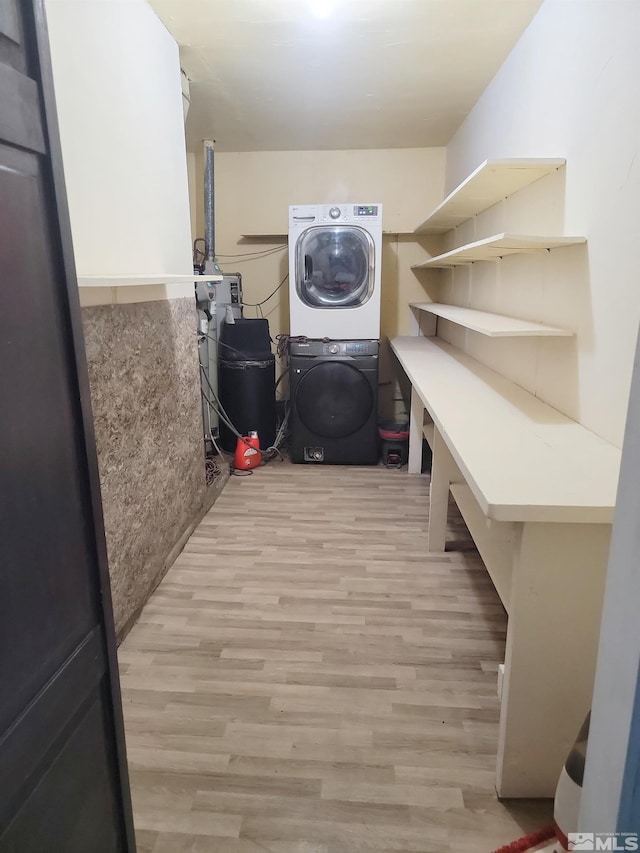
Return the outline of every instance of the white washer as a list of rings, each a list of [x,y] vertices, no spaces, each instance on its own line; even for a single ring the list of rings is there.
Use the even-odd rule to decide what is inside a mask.
[[[380,335],[380,305],[382,237],[382,204],[338,204],[289,206],[289,263],[290,335],[318,339],[327,338],[347,340],[378,339]]]

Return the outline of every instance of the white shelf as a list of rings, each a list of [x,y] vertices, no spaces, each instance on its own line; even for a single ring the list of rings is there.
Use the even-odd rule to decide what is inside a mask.
[[[572,336],[573,332],[564,329],[501,315],[458,306],[435,303],[410,303],[411,308],[429,313],[489,337],[511,337]]]
[[[395,337],[390,343],[414,389],[424,404],[485,516],[500,521],[587,523],[611,523],[613,518],[621,451],[519,386],[457,349],[438,339],[421,336]]]
[[[288,235],[285,233],[268,233],[248,232],[241,235],[242,239],[250,240],[254,239],[276,241],[286,243],[288,239]]]
[[[203,279],[207,281],[222,281],[222,275],[199,276],[194,274],[188,275],[166,274],[161,273],[156,275],[145,274],[123,275],[93,276],[78,276],[78,287],[130,287],[184,284],[188,284]]]
[[[578,245],[586,243],[586,237],[556,237],[536,236],[501,233],[464,245],[432,258],[420,264],[413,265],[411,269],[417,269],[447,267],[453,267],[479,261],[494,261],[506,255],[538,252],[550,249]]]
[[[458,186],[447,197],[414,232],[422,234],[440,234],[452,229],[472,217],[526,186],[565,165],[565,160],[557,158],[536,158],[534,159],[516,159],[486,160]]]
[[[264,240],[281,241],[285,244],[288,239],[288,235],[284,233],[278,234],[259,233],[255,232],[250,232],[241,234],[241,238],[248,240],[254,239],[259,240]],[[415,232],[413,231],[398,229],[383,229],[383,235],[396,236],[413,236]]]

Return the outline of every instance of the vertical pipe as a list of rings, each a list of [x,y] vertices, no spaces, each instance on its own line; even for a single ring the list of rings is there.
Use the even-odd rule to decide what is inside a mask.
[[[205,230],[205,262],[213,262],[215,258],[215,219],[214,196],[214,140],[208,139],[204,141],[204,198]]]
[[[205,255],[204,274],[219,272],[215,264],[215,214],[214,191],[214,140],[208,138],[204,143],[204,198],[205,230]],[[207,339],[208,345],[206,371],[210,384],[217,395],[218,383],[218,325],[216,300],[211,300],[208,307],[211,314],[211,318],[208,323]],[[219,432],[218,417],[215,410],[207,405],[210,433],[217,436]]]

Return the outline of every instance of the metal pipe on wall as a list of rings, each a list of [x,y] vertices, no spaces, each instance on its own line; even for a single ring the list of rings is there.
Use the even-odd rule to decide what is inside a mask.
[[[207,266],[214,264],[215,256],[215,211],[214,188],[214,140],[208,139],[204,141],[204,209],[205,231],[205,273],[207,270]]]
[[[205,248],[204,275],[212,274],[219,275],[219,270],[215,261],[215,216],[214,139],[206,139],[204,143],[204,200]],[[207,281],[206,286],[208,299],[204,323],[207,346],[204,362],[202,366],[210,387],[204,389],[208,397],[211,387],[216,395],[218,388],[218,350],[216,308],[216,296],[217,284]],[[218,416],[214,407],[206,404],[205,430],[209,436],[218,434]]]

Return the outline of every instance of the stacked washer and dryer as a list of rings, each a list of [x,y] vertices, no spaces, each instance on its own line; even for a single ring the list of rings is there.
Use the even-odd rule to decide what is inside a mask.
[[[378,204],[293,205],[289,208],[290,382],[291,414],[291,458],[293,462],[336,464],[375,464],[379,457],[377,416],[382,236],[382,206]]]

